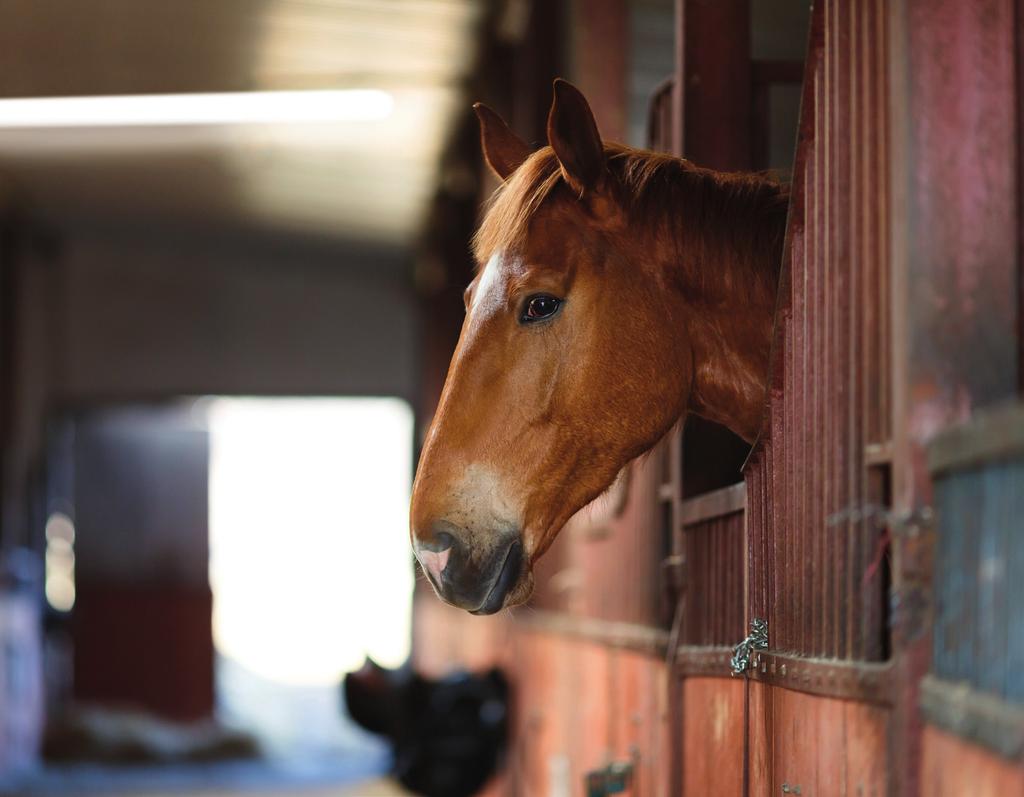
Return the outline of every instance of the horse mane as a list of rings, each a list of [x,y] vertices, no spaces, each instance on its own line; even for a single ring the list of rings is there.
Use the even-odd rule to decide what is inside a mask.
[[[674,248],[685,282],[709,298],[720,294],[716,286],[731,291],[750,281],[766,281],[773,291],[779,273],[789,194],[788,185],[759,173],[723,173],[697,166],[681,158],[605,142],[605,154],[613,192],[632,229],[644,228],[667,239]],[[557,196],[575,199],[562,179],[559,164],[550,145],[535,151],[491,197],[472,244],[477,263],[485,263],[496,250],[513,250],[524,243],[532,220],[540,208]],[[734,263],[740,273],[722,267],[723,256]]]

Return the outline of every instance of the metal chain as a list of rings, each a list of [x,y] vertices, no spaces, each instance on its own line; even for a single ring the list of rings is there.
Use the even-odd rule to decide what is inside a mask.
[[[732,649],[734,653],[730,661],[733,676],[741,675],[747,671],[750,666],[752,653],[756,650],[766,650],[768,646],[768,629],[766,620],[758,618],[752,618],[750,625],[750,634]]]

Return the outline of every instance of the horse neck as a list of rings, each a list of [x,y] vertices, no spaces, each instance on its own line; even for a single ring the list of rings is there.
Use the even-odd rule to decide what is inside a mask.
[[[688,410],[724,425],[751,442],[757,436],[761,425],[767,383],[775,303],[785,224],[786,189],[757,176],[727,175],[694,168],[686,177],[679,211],[669,221],[676,234],[672,236],[678,243],[664,265],[673,273],[685,308],[688,338],[693,352],[694,373]]]

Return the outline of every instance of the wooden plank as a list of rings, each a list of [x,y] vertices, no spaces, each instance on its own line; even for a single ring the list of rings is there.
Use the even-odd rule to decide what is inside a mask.
[[[739,679],[691,678],[685,681],[683,691],[684,728],[683,739],[683,761],[684,795],[714,794],[723,797],[743,796],[744,746],[744,718],[745,682]]]
[[[1006,797],[1010,795],[1024,795],[1024,766],[1018,764],[1014,765],[939,729],[926,724],[923,736],[923,752],[921,772],[921,793],[934,797],[960,797],[965,794],[974,797]]]
[[[909,313],[908,365],[915,394],[926,398],[911,406],[914,417],[927,416],[928,420],[917,425],[916,436],[922,443],[941,423],[963,418],[973,407],[990,405],[1014,396],[1017,391],[1016,293],[1018,238],[1015,55],[1019,29],[1012,0],[908,0],[905,59],[909,86],[907,112],[910,138],[905,168],[910,176],[909,245],[907,259],[910,294],[906,307],[895,308]]]
[[[636,624],[581,617],[559,612],[519,610],[514,613],[516,625],[531,630],[589,640],[608,647],[625,648],[660,657],[664,657],[668,642],[668,631]]]
[[[921,708],[926,721],[946,732],[986,748],[1008,760],[1024,764],[1024,707],[972,688],[965,682],[953,683],[928,675],[921,684]]]
[[[766,684],[752,682],[748,683],[748,712],[747,795],[769,794],[775,745],[773,704],[771,698],[772,688]]]
[[[751,683],[749,721],[750,750],[749,767],[749,794],[860,795],[887,795],[888,759],[887,745],[889,713],[883,709],[853,702],[813,696],[780,688]]]
[[[749,169],[752,154],[750,139],[751,90],[749,1],[745,0],[688,0],[681,5],[684,16],[683,76],[685,141],[683,155],[706,167],[724,170]]]
[[[680,524],[686,526],[743,510],[746,505],[746,486],[742,483],[716,490],[682,502],[679,511]]]
[[[560,687],[566,700],[565,710],[571,712],[569,749],[573,766],[573,787],[582,782],[585,772],[607,765],[612,739],[612,716],[610,708],[615,686],[612,675],[613,664],[610,653],[607,649],[589,642],[580,641],[573,644],[577,651],[575,672],[562,680]]]
[[[845,774],[841,794],[871,797],[889,794],[888,739],[887,725],[884,713],[871,706],[848,701],[843,703],[844,713],[844,732],[845,760],[842,770]]]
[[[613,715],[615,736],[611,751],[616,761],[633,761],[635,767],[631,794],[656,794],[659,786],[668,782],[658,779],[664,777],[660,761],[661,753],[659,737],[664,718],[658,706],[659,685],[666,678],[665,662],[630,651],[622,650],[612,652],[616,662],[615,673],[617,685]]]
[[[1001,407],[975,414],[969,422],[954,426],[936,435],[930,442],[927,449],[928,463],[933,476],[951,470],[960,470],[1005,459],[1016,459],[1024,457],[1024,407],[1015,402]]]

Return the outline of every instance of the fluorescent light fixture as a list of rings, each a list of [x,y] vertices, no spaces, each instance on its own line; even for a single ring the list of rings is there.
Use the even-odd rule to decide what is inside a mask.
[[[263,124],[270,123],[310,123],[383,120],[391,114],[394,103],[390,93],[374,89],[273,91],[144,95],[126,95],[8,99],[0,100],[0,128],[41,128]]]

